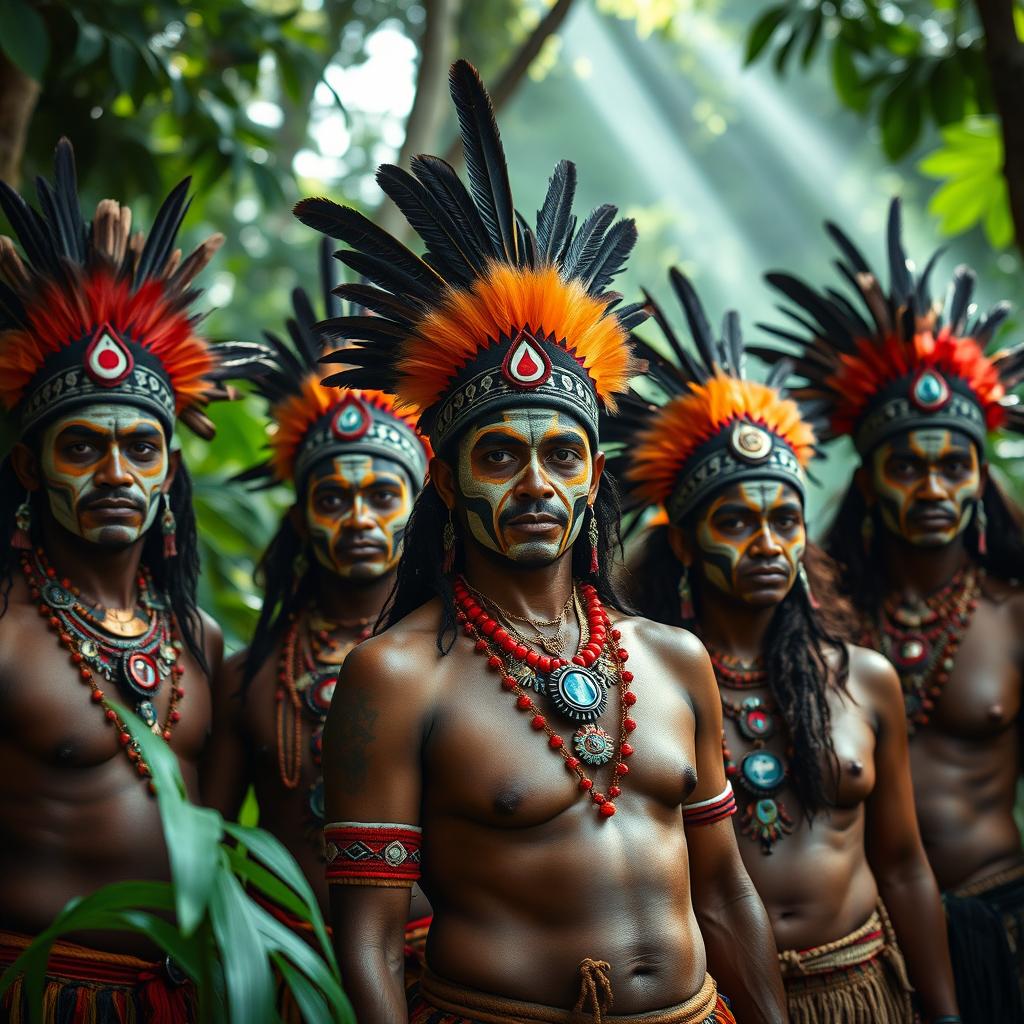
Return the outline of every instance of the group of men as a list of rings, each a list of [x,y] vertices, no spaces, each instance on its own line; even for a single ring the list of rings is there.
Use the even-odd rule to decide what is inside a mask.
[[[988,432],[1024,429],[1012,392],[1024,375],[1024,348],[984,353],[1006,310],[975,314],[970,270],[958,269],[945,306],[930,297],[932,262],[916,277],[902,247],[898,202],[889,213],[887,289],[856,245],[834,225],[839,288],[769,274],[793,321],[754,353],[771,367],[763,383],[750,377],[737,314],[714,331],[688,278],[670,273],[693,344],[649,296],[629,305],[609,287],[636,243],[636,227],[608,204],[577,220],[574,164],[556,166],[533,226],[516,209],[491,103],[473,67],[459,60],[449,74],[470,185],[436,156],[379,168],[378,181],[424,243],[421,256],[356,211],[321,198],[299,202],[296,217],[344,247],[334,255],[361,281],[333,288],[329,246],[321,260],[326,319],[299,288],[285,336],[213,345],[199,336],[194,280],[221,244],[214,236],[185,259],[173,243],[187,206],[185,182],[165,200],[148,235],[131,234],[131,210],[107,199],[83,219],[69,143],[58,144],[54,182],[39,181],[37,210],[4,185],[0,203],[19,240],[0,239],[0,399],[16,418],[20,438],[0,467],[3,597],[0,636],[0,967],[12,962],[70,899],[120,880],[170,876],[148,769],[118,709],[126,705],[176,753],[190,795],[234,816],[252,785],[263,825],[286,845],[317,889],[359,1024],[494,1022],[901,1024],[1024,1020],[1024,853],[1013,815],[1019,773],[1024,561],[1022,522],[985,462]],[[212,439],[206,403],[234,396],[228,380],[243,381],[268,404],[269,454],[238,486],[292,486],[295,498],[261,561],[262,612],[250,646],[225,660],[218,626],[196,607],[198,560],[189,479],[175,440],[176,422]],[[55,945],[45,997],[48,1021],[187,1021],[197,1012],[190,982],[139,936],[101,933]],[[851,436],[861,463],[819,548],[804,524],[807,469],[823,444]],[[5,1019],[28,1019],[18,984],[3,997]]]

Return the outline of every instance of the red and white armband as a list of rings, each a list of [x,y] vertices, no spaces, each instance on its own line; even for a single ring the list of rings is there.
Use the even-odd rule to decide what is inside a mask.
[[[702,826],[714,824],[731,816],[736,813],[737,806],[731,783],[727,780],[724,790],[718,795],[712,798],[683,806],[683,817],[685,826]]]
[[[329,884],[393,887],[410,887],[420,878],[422,829],[411,825],[386,823],[336,822],[325,825],[324,830],[327,880]]]

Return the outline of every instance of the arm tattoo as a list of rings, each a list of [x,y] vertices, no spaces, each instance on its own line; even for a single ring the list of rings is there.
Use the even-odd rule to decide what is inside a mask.
[[[350,695],[344,706],[345,713],[336,733],[339,746],[336,756],[336,764],[343,775],[350,790],[360,789],[366,781],[367,769],[367,748],[375,738],[374,726],[379,713],[371,704],[367,693],[357,692]]]

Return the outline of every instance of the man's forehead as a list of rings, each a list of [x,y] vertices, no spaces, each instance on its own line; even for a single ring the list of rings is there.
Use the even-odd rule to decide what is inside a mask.
[[[733,484],[723,490],[713,502],[712,509],[717,509],[730,505],[741,505],[761,510],[771,509],[783,505],[792,504],[801,505],[800,495],[793,487],[780,481],[767,479],[741,481]]]
[[[350,484],[362,485],[366,482],[404,482],[407,477],[405,470],[398,462],[384,457],[361,453],[350,453],[321,460],[314,465],[310,472],[310,481],[315,482],[334,480]]]
[[[530,437],[534,437],[555,431],[578,434],[584,439],[588,436],[583,426],[571,415],[555,408],[531,405],[504,409],[485,416],[475,422],[471,430],[471,435],[474,439],[486,433],[492,433],[504,427],[511,432]]]
[[[98,433],[115,434],[130,431],[156,432],[164,436],[163,425],[150,413],[129,404],[121,403],[94,403],[74,410],[52,422],[47,429],[49,436],[55,437],[63,431],[78,428]]]
[[[899,433],[890,441],[890,450],[895,453],[904,454],[910,453],[922,455],[933,455],[941,452],[954,451],[971,451],[974,446],[973,441],[963,432],[948,428],[920,428]]]

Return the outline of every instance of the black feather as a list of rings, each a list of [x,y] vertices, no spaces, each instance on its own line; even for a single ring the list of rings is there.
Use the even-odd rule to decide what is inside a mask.
[[[559,269],[563,280],[568,281],[575,277],[584,277],[601,247],[605,232],[617,212],[617,208],[609,204],[604,204],[596,209],[588,216],[574,236]]]
[[[631,219],[624,219],[613,225],[606,234],[599,249],[587,273],[579,273],[590,295],[600,295],[604,289],[623,268],[626,260],[636,244],[638,235],[635,221]]]
[[[871,273],[870,267],[860,250],[845,233],[834,222],[826,221],[825,226],[826,232],[833,240],[846,258],[855,273]]]
[[[451,67],[449,74],[450,91],[458,116],[467,170],[472,194],[492,243],[494,255],[513,265],[518,264],[518,249],[514,207],[506,160],[490,99],[475,68],[465,60],[458,60]]]
[[[133,283],[136,288],[143,282],[162,271],[173,250],[175,240],[183,219],[191,202],[187,194],[191,179],[185,178],[175,186],[161,205],[145,242],[135,270]]]
[[[887,235],[887,242],[890,271],[890,292],[893,303],[898,306],[910,301],[913,294],[913,279],[907,264],[907,258],[902,244],[901,205],[899,198],[893,198],[889,208]]]
[[[972,269],[963,264],[955,269],[950,287],[950,294],[947,306],[947,314],[950,327],[954,334],[962,334],[969,311],[970,304],[976,281],[976,276]]]
[[[715,342],[705,313],[699,298],[690,280],[673,266],[669,273],[671,284],[683,308],[690,331],[705,367],[710,373],[714,372],[716,361]]]
[[[333,247],[327,237],[322,237],[318,247],[318,265],[322,300],[324,304],[325,314],[328,318],[341,314],[340,305],[334,294],[336,283],[335,262],[332,255]]]
[[[572,206],[575,195],[577,180],[576,165],[563,159],[556,166],[549,180],[548,187],[541,209],[537,215],[537,246],[539,254],[549,262],[554,263],[565,249],[573,225]]]
[[[5,182],[0,181],[0,207],[9,221],[31,267],[41,274],[59,275],[61,271],[59,260],[55,252],[44,221],[33,211],[19,194]]]
[[[494,255],[490,237],[470,194],[452,166],[438,156],[418,155],[411,158],[411,167],[414,174],[434,195],[438,202],[442,204],[467,238],[472,239],[474,249],[482,255]]]

